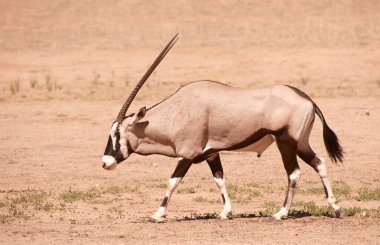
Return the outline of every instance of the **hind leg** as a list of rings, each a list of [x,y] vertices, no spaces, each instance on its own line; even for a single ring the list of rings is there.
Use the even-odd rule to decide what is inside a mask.
[[[281,220],[282,218],[286,218],[292,201],[293,199],[296,186],[300,178],[301,172],[297,161],[296,150],[296,143],[290,140],[288,141],[277,141],[277,145],[280,151],[284,165],[288,178],[288,188],[284,203],[280,211],[274,214],[273,218],[277,220]]]
[[[316,155],[307,142],[303,143],[305,144],[300,144],[299,148],[297,152],[298,156],[309,165],[317,172],[321,179],[324,188],[327,201],[330,206],[334,211],[336,217],[339,217],[340,215],[341,208],[337,205],[336,200],[333,193],[330,182],[327,176],[327,171],[324,159]]]
[[[231,212],[231,205],[226,189],[225,181],[224,177],[223,170],[220,159],[219,153],[215,153],[207,158],[206,160],[211,170],[214,177],[214,179],[220,190],[224,204],[224,207],[222,211],[218,216],[219,219],[227,219],[228,214]]]

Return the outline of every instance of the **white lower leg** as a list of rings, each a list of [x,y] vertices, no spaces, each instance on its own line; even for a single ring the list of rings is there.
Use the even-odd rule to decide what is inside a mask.
[[[327,200],[329,204],[333,209],[338,216],[341,208],[336,204],[336,200],[333,193],[329,179],[327,177],[327,172],[325,164],[325,160],[322,158],[317,157],[316,159],[320,162],[317,165],[317,170],[322,182],[324,187]]]
[[[290,206],[293,199],[294,195],[295,188],[300,178],[301,173],[300,169],[295,169],[289,176],[289,184],[286,197],[282,207],[278,212],[273,215],[273,218],[277,220],[281,220],[283,218],[287,217]]]
[[[276,220],[280,220],[287,217],[290,206],[291,203],[294,196],[294,189],[296,188],[288,187],[288,189],[286,197],[282,207],[281,208],[278,212],[273,215],[273,218]]]
[[[226,189],[225,183],[225,179],[223,178],[218,178],[218,176],[213,178],[220,189],[221,194],[223,199],[224,205],[224,207],[220,214],[219,213],[218,218],[222,219],[226,219],[228,218],[227,216],[231,211],[231,205]]]
[[[183,178],[173,178],[169,179],[167,191],[166,190],[165,196],[161,205],[152,217],[153,220],[158,221],[162,221],[162,218],[166,216],[167,205],[168,205],[170,198],[175,189],[181,180]]]

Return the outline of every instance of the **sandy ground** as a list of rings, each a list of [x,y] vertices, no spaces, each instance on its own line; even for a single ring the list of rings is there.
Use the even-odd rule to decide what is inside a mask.
[[[156,244],[177,243],[200,244],[299,244],[380,244],[379,196],[362,198],[363,190],[378,191],[380,187],[380,173],[378,169],[380,144],[376,137],[380,129],[380,7],[379,1],[279,1],[268,3],[261,1],[210,1],[206,3],[183,1],[142,4],[137,1],[114,1],[106,4],[102,1],[0,1],[0,143],[0,244]],[[101,168],[101,160],[110,127],[125,98],[163,46],[177,32],[182,33],[179,41],[155,72],[134,101],[130,111],[159,102],[188,82],[204,79],[211,79],[241,87],[257,87],[280,83],[296,86],[310,95],[322,110],[329,124],[339,137],[346,153],[344,165],[327,164],[329,177],[346,215],[338,219],[304,208],[310,201],[321,209],[327,205],[319,178],[307,165],[301,162],[302,175],[290,218],[279,222],[273,221],[266,215],[277,210],[284,200],[287,179],[277,148],[273,145],[258,159],[255,153],[221,153],[233,207],[233,219],[222,221],[212,217],[222,209],[221,198],[207,165],[203,163],[192,167],[172,197],[166,222],[158,224],[149,222],[149,218],[161,203],[168,179],[175,167],[176,159],[159,156],[132,156],[113,171],[106,171]],[[318,153],[327,158],[322,138],[321,124],[317,119],[311,137],[311,144]]]

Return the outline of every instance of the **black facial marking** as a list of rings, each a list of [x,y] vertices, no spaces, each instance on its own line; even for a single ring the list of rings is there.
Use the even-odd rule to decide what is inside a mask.
[[[120,150],[120,133],[118,128],[117,131],[115,133],[116,142],[115,146],[115,150],[116,152]]]
[[[127,141],[127,149],[129,154],[132,154],[134,152],[131,145],[129,141]]]
[[[114,149],[111,135],[109,136],[104,155],[106,155],[114,157],[117,162],[118,163],[124,160],[124,157],[120,151],[120,133],[119,128],[117,128],[115,134],[115,149]]]
[[[104,154],[105,155],[114,155],[112,154],[113,152],[113,146],[111,136],[109,136],[108,140]]]

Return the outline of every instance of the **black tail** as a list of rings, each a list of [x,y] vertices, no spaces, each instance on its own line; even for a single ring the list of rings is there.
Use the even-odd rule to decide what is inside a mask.
[[[328,153],[331,160],[336,163],[337,161],[342,162],[343,162],[344,155],[343,157],[344,152],[340,144],[339,145],[339,140],[335,133],[332,130],[327,124],[321,111],[315,103],[313,102],[315,109],[317,114],[321,120],[323,125],[323,137],[326,149]]]

